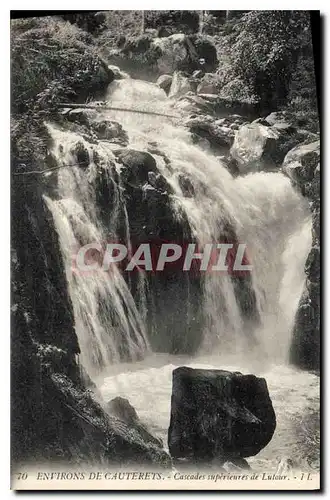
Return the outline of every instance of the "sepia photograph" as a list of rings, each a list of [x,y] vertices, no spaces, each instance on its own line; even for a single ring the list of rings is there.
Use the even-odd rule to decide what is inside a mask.
[[[321,18],[318,10],[139,10],[77,11],[13,11],[10,16],[11,299],[10,382],[11,490],[133,490],[137,491],[320,490],[320,219],[321,205],[320,126]]]

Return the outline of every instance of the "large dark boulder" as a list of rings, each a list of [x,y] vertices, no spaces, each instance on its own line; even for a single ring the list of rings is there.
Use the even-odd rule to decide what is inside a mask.
[[[164,74],[171,74],[175,71],[189,71],[191,72],[199,67],[198,54],[193,44],[187,36],[182,33],[177,33],[165,38],[155,38],[151,44],[151,48],[156,54],[157,63],[156,64],[159,73]]]
[[[168,435],[168,443],[170,452],[173,458],[183,458],[200,461],[210,461],[216,458],[220,464],[232,459],[253,456],[260,452],[270,441],[276,428],[276,418],[265,379],[250,375],[243,375],[238,372],[230,372],[222,370],[214,370],[194,369],[186,367],[179,367],[173,371],[173,380],[171,406],[171,417]]]
[[[131,149],[126,149],[119,152],[117,158],[119,163],[122,163],[124,167],[122,171],[122,178],[126,183],[130,184],[134,184],[136,186],[142,186],[144,182],[148,182],[148,172],[157,172],[156,162],[153,156],[146,152],[143,152]]]

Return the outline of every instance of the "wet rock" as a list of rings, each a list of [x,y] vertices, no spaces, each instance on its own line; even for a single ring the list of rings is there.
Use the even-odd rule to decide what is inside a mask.
[[[203,461],[207,462],[216,459],[220,465],[236,458],[242,458],[256,455],[270,442],[276,427],[276,418],[265,379],[250,375],[243,375],[238,372],[231,372],[220,370],[213,370],[193,369],[186,367],[179,367],[173,371],[173,380],[171,406],[171,417],[168,435],[168,443],[171,456],[176,459],[184,458],[196,461]]]
[[[270,125],[266,120],[265,118],[261,117],[260,117],[256,119],[251,122],[251,123],[255,124],[254,123],[260,124],[265,126],[269,126]]]
[[[235,139],[232,147],[230,151],[231,156],[236,160],[241,173],[246,173],[266,169],[272,169],[281,162],[278,155],[277,142],[279,138],[279,133],[266,126],[256,123],[242,125],[235,134]]]
[[[148,180],[150,185],[162,193],[170,194],[174,193],[172,188],[166,180],[164,176],[159,173],[157,175],[156,173],[151,171],[152,172],[148,172]]]
[[[172,81],[172,76],[167,74],[163,75],[161,75],[157,80],[157,85],[161,88],[168,94],[171,87]]]
[[[285,157],[282,169],[285,174],[289,176],[293,184],[309,201],[312,214],[312,247],[305,263],[306,282],[299,303],[295,318],[290,354],[290,361],[300,368],[318,370],[320,362],[320,193],[321,189],[320,182],[320,140],[311,143],[298,146],[292,149]]]
[[[156,64],[158,69],[161,74],[170,74],[177,70],[188,71],[192,71],[198,67],[198,55],[191,41],[185,34],[179,33],[180,34],[175,34],[165,38],[157,38],[153,40],[152,45],[153,49],[157,51],[157,62]]]
[[[216,119],[212,116],[208,115],[199,115],[199,116],[186,120],[185,124],[191,132],[199,136],[208,140],[211,145],[216,151],[224,148],[228,150],[234,141],[235,133],[234,129],[230,128],[226,122],[222,119]]]
[[[224,165],[231,174],[233,177],[237,177],[239,174],[239,168],[238,168],[236,160],[230,156],[229,156],[222,155],[217,157],[220,162]]]
[[[125,168],[124,167],[122,171],[121,176],[124,182],[139,186],[143,185],[143,183],[148,181],[148,175],[150,171],[153,172],[158,173],[157,169],[156,162],[152,155],[146,152],[137,151],[132,149],[126,149],[119,152],[117,156],[119,162],[123,164]]]
[[[199,84],[197,88],[197,93],[200,94],[218,94],[219,90],[219,80],[217,76],[217,75],[210,73],[206,73],[203,77]]]
[[[60,442],[58,432],[65,420],[65,415],[53,413],[48,420],[47,407],[52,407],[53,393],[47,390],[44,374],[51,367],[58,369],[77,384],[81,383],[78,367],[75,360],[80,350],[74,327],[73,309],[67,286],[60,244],[54,225],[52,216],[43,199],[46,190],[42,176],[12,176],[12,212],[13,216],[12,233],[12,301],[13,305],[11,318],[12,324],[12,350],[11,354],[12,370],[12,435],[11,450],[14,461],[28,461],[37,456],[41,459],[52,456],[55,449],[64,457],[68,452],[68,442]],[[56,186],[56,178],[52,181]],[[72,424],[68,421],[67,428]]]
[[[87,110],[88,109],[73,109],[69,110],[63,110],[66,112],[62,114],[68,121],[80,124],[80,125],[84,125],[89,126],[91,117],[95,114],[95,112]]]
[[[173,77],[169,93],[169,97],[178,97],[183,95],[191,91],[192,91],[192,85],[188,77],[182,72],[176,71],[173,75]]]
[[[163,448],[162,440],[155,437],[150,433],[145,425],[141,422],[135,409],[129,402],[127,399],[120,397],[116,397],[107,403],[106,407],[109,414],[118,418],[122,421],[126,423],[129,429],[133,429],[138,432],[145,443],[149,443],[153,444],[158,447]]]
[[[178,181],[183,194],[186,197],[194,197],[195,195],[195,189],[192,183],[189,178],[184,175],[185,174],[180,174],[178,178]]]
[[[269,114],[265,119],[264,117],[265,123],[266,121],[268,125],[272,126],[279,123],[284,123],[293,125],[294,123],[294,117],[291,113],[284,111],[276,111],[278,112],[273,112]]]
[[[289,176],[292,181],[300,186],[304,185],[308,182],[312,182],[316,168],[319,164],[320,160],[320,141],[316,141],[309,144],[301,145],[296,147],[289,151],[284,160],[283,163],[282,169],[285,174]]]
[[[51,373],[47,376],[45,384],[46,388],[53,396],[52,403],[44,409],[48,422],[52,421],[51,416],[58,414],[63,415],[63,425],[61,429],[61,439],[67,444],[67,448],[73,450],[68,458],[72,460],[76,455],[77,444],[84,449],[84,460],[93,459],[109,464],[129,464],[137,466],[149,464],[154,467],[171,468],[171,460],[159,441],[148,433],[136,422],[132,426],[132,420],[128,423],[125,419],[106,413],[103,408],[97,401],[92,391],[86,391],[81,388],[77,388],[68,377],[57,373]]]
[[[97,138],[100,140],[106,140],[111,142],[115,144],[126,146],[128,143],[128,136],[126,132],[121,125],[117,122],[112,121],[108,120],[99,120],[101,121],[96,121],[91,124],[92,129],[96,134]]]
[[[108,65],[108,67],[112,72],[114,76],[114,79],[125,79],[129,77],[128,73],[125,72],[121,70],[118,66],[112,65]]]
[[[85,168],[89,166],[90,161],[88,149],[86,147],[83,142],[79,141],[78,141],[70,151],[73,156],[75,156],[80,167]]]
[[[196,95],[192,92],[182,96],[177,99],[174,105],[174,109],[178,111],[178,112],[182,111],[186,114],[188,114],[192,117],[196,116],[195,115],[212,113],[214,109],[214,104],[204,97]]]
[[[317,292],[316,297],[312,300],[311,294],[307,287],[307,281],[306,281],[303,293],[300,299],[297,312],[295,318],[292,340],[290,348],[290,361],[295,365],[302,369],[313,370],[318,370],[320,366],[320,312],[319,283],[317,286]]]

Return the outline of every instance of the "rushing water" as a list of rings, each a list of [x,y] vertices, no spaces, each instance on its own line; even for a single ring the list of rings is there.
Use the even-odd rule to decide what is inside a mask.
[[[110,233],[100,220],[96,207],[94,181],[97,167],[92,160],[95,150],[105,165],[116,163],[113,151],[119,147],[105,141],[93,146],[77,134],[48,125],[55,144],[53,150],[59,164],[73,164],[72,147],[80,140],[89,152],[90,166],[87,172],[78,166],[60,169],[58,175],[58,199],[45,198],[53,215],[66,267],[68,285],[74,309],[75,325],[81,350],[81,362],[98,383],[106,399],[118,395],[126,396],[155,432],[164,437],[168,426],[172,368],[180,363],[238,369],[266,375],[276,410],[285,414],[286,401],[299,413],[305,409],[304,397],[311,391],[317,399],[316,377],[284,367],[288,355],[293,321],[305,279],[304,264],[311,245],[311,218],[306,202],[292,187],[289,179],[281,173],[256,172],[234,179],[217,158],[192,142],[189,132],[176,120],[152,116],[102,110],[96,115],[119,122],[128,133],[130,148],[143,151],[155,146],[162,154],[154,154],[159,170],[173,189],[171,200],[174,211],[184,210],[194,236],[201,245],[219,240],[225,223],[229,222],[234,227],[238,241],[246,243],[253,266],[252,279],[260,321],[252,333],[256,341],[253,345],[246,333],[246,324],[238,306],[232,281],[229,276],[207,274],[204,281],[203,304],[205,321],[202,347],[196,359],[177,359],[151,354],[146,323],[146,296],[153,291],[148,290],[143,272],[139,277],[139,298],[134,302],[128,282],[116,268],[111,278],[105,273],[72,273],[71,261],[74,250],[84,244],[104,241]],[[175,112],[175,104],[155,84],[125,78],[110,85],[106,98],[114,106],[153,111],[170,114]],[[127,245],[130,241],[130,222],[119,185],[114,189],[110,221],[111,234],[116,237],[119,217],[125,219]],[[284,416],[273,445],[290,440],[292,429]],[[182,174],[189,180],[196,194],[192,197],[184,197],[178,178]],[[136,362],[127,365],[121,361],[125,357]],[[115,169],[120,178],[122,166],[116,164]],[[170,159],[170,167],[164,160],[163,153]],[[114,172],[108,169],[109,183]],[[205,357],[211,348],[213,354]],[[297,384],[299,394],[294,393]],[[150,410],[155,400],[154,411]]]
[[[260,360],[237,360],[235,356],[217,354],[212,356],[200,356],[195,358],[153,355],[143,361],[136,363],[133,367],[129,364],[111,368],[106,376],[100,379],[100,390],[104,399],[109,400],[118,396],[127,398],[136,410],[139,416],[155,436],[160,437],[166,448],[171,408],[172,370],[183,365],[195,368],[236,370],[246,373],[253,373],[266,378],[269,391],[276,415],[277,425],[272,441],[255,457],[249,457],[248,461],[253,470],[270,471],[275,472],[281,459],[291,458],[299,471],[318,470],[319,466],[319,376],[298,370],[292,367],[274,364]]]

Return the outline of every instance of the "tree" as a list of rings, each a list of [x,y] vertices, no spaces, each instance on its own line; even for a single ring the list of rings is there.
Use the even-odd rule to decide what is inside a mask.
[[[309,13],[305,11],[250,11],[242,16],[234,27],[234,32],[232,52],[232,60],[237,76],[252,86],[254,92],[260,99],[262,105],[274,109],[286,102],[290,83],[299,55],[308,41],[309,19]]]

